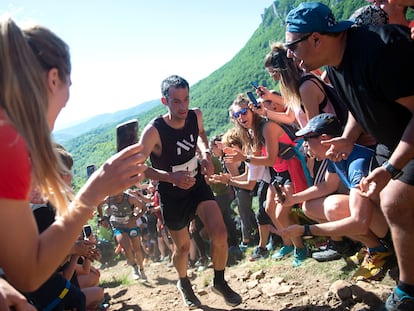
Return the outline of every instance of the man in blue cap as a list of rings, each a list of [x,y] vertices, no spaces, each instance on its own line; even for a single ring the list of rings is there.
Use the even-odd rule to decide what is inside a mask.
[[[410,37],[410,28],[398,25],[389,25],[358,27],[352,27],[352,21],[337,22],[330,9],[321,3],[313,2],[306,2],[291,10],[286,17],[286,45],[288,56],[297,59],[303,69],[310,71],[325,65],[330,80],[350,111],[347,124],[342,137],[329,140],[324,143],[332,145],[326,154],[333,160],[340,160],[349,154],[357,137],[365,130],[379,142],[376,152],[380,166],[371,172],[360,184],[361,190],[368,197],[381,207],[390,227],[400,270],[399,283],[386,302],[385,310],[414,310],[414,249],[411,244],[414,233],[414,148],[414,89],[411,76],[414,71],[414,42]]]

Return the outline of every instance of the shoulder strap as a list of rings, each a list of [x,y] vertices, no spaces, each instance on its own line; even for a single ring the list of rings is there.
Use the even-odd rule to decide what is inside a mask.
[[[326,83],[316,76],[312,74],[309,74],[302,77],[301,78],[299,84],[299,86],[306,81],[310,81],[314,83],[321,91],[325,96],[324,97],[323,101],[320,103],[319,108],[319,113],[323,113],[323,109],[326,107],[327,103],[327,93],[325,89],[325,85],[329,87]]]

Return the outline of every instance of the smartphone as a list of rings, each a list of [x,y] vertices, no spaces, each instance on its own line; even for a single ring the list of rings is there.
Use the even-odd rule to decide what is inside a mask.
[[[86,169],[87,171],[87,178],[88,178],[96,171],[96,167],[93,163],[92,165],[88,165]]]
[[[258,86],[257,82],[253,81],[251,81],[251,85],[257,90],[259,88],[259,84]]]
[[[90,225],[87,225],[83,226],[83,235],[84,239],[88,239],[92,233],[92,229]]]
[[[247,94],[250,100],[253,104],[254,108],[260,108],[260,104],[258,103],[256,98],[253,94],[252,92],[248,92],[245,94]]]
[[[275,176],[275,178],[272,182],[273,187],[274,187],[276,192],[277,192],[279,198],[281,199],[282,203],[286,200],[285,196],[282,192],[281,187],[283,186],[282,181],[282,177],[278,176]]]
[[[117,146],[117,150],[118,152],[126,147],[136,143],[138,142],[138,121],[137,119],[133,119],[117,125],[116,128]]]

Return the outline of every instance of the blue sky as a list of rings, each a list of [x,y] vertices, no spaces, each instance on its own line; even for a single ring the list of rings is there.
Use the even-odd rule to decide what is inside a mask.
[[[166,77],[172,74],[178,74],[187,79],[191,85],[206,77],[231,59],[246,43],[260,24],[263,10],[271,5],[272,0],[178,0],[174,1],[160,0],[113,0],[74,0],[68,1],[44,0],[6,1],[0,2],[0,14],[7,12],[20,26],[29,21],[33,21],[49,28],[69,44],[72,58],[72,83],[70,100],[59,116],[55,128],[58,129],[68,123],[103,113],[116,111],[128,108],[150,100],[160,98],[160,83]]]

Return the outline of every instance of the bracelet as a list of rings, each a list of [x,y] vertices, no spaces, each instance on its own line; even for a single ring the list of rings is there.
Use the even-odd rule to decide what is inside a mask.
[[[311,237],[313,236],[310,229],[310,225],[306,224],[302,227],[304,227],[304,231],[302,235],[302,237]]]

